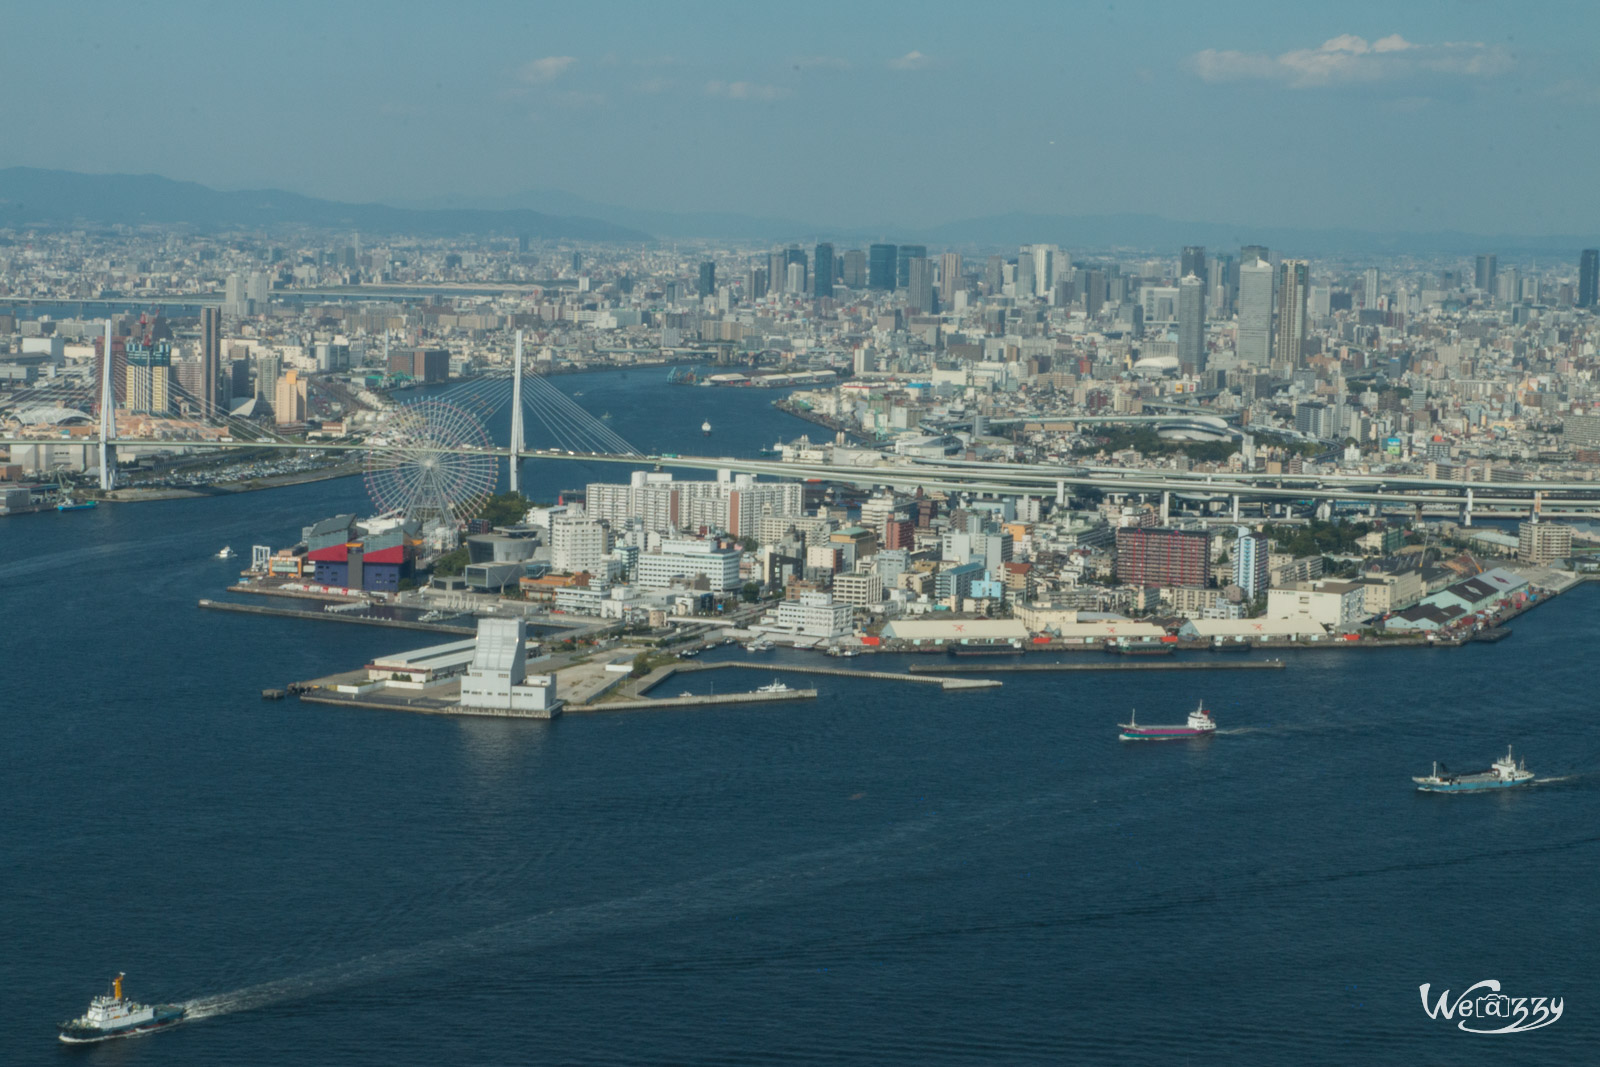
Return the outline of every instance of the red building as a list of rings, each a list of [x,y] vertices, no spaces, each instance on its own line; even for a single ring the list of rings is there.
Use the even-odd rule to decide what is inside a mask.
[[[902,549],[913,550],[915,546],[915,528],[910,520],[902,519],[891,519],[885,523],[885,536],[884,547],[888,549]]]
[[[1118,529],[1116,537],[1116,574],[1119,582],[1146,587],[1187,586],[1205,586],[1210,584],[1210,533],[1154,528],[1125,527]]]

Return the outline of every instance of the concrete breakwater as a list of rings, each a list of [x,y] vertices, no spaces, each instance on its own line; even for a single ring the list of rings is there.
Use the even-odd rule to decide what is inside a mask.
[[[907,670],[918,674],[1021,672],[1100,671],[1143,671],[1236,670],[1271,670],[1282,669],[1286,666],[1282,660],[1245,660],[1241,661],[1179,661],[1145,662],[1067,663],[951,664],[911,664]]]
[[[938,685],[945,690],[986,688],[997,687],[1003,683],[990,679],[949,679],[914,676],[898,672],[874,671],[806,665],[736,662],[676,664],[661,668],[641,683],[638,689],[639,693],[645,693],[666,681],[675,674],[724,669],[745,669],[776,673],[793,673]],[[985,668],[974,665],[971,669],[980,670]]]
[[[476,633],[475,627],[454,626],[400,619],[392,619],[347,613],[303,610],[266,605],[244,604],[201,598],[196,605],[202,609],[291,618],[378,626],[443,633],[461,636],[470,636]]]
[[[777,702],[815,699],[819,692],[814,689],[792,689],[778,692],[751,692],[699,695],[684,697],[624,699],[584,705],[567,705],[563,710],[568,713],[576,713],[638,710]]]

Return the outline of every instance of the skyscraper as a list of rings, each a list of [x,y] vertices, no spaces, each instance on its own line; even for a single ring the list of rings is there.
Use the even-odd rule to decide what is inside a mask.
[[[1482,254],[1477,256],[1475,268],[1475,289],[1493,295],[1495,287],[1495,280],[1497,273],[1497,255],[1491,254]]]
[[[1205,369],[1205,299],[1204,284],[1198,276],[1192,273],[1183,277],[1179,284],[1179,325],[1178,354],[1180,366],[1185,373],[1197,373]]]
[[[207,307],[201,311],[201,346],[200,353],[202,368],[201,408],[203,413],[209,415],[215,409],[226,415],[231,397],[231,386],[228,395],[224,395],[221,358],[221,308]]]
[[[996,295],[1000,294],[1003,289],[1005,261],[1003,256],[997,255],[990,255],[986,261],[984,271],[984,284],[989,293]]]
[[[953,306],[955,293],[962,285],[962,260],[959,253],[947,252],[940,257],[940,279],[939,294],[941,306],[946,309]]]
[[[1277,359],[1295,368],[1302,366],[1305,335],[1305,321],[1309,280],[1309,264],[1303,260],[1284,260],[1282,265],[1279,289],[1279,310],[1277,330]]]
[[[930,314],[937,310],[933,277],[933,264],[925,257],[914,257],[906,261],[908,281],[907,290],[907,307],[909,311]]]
[[[812,274],[813,286],[813,297],[817,299],[832,298],[835,281],[834,275],[835,259],[833,244],[824,242],[816,245],[814,250]]]
[[[1366,268],[1363,279],[1363,307],[1370,310],[1378,308],[1380,283],[1380,274],[1377,267]]]
[[[927,254],[926,246],[920,245],[900,245],[897,252],[896,265],[896,286],[903,288],[909,285],[909,264],[912,259],[926,258]]]
[[[865,253],[858,249],[850,249],[843,254],[843,272],[842,281],[844,285],[852,289],[864,289],[867,284],[867,262]]]
[[[715,270],[714,262],[706,261],[699,264],[697,295],[702,298],[713,295],[716,289]]]
[[[893,244],[878,243],[869,245],[868,284],[870,289],[891,291],[896,288],[896,270],[898,254],[897,246]]]
[[[1182,252],[1179,276],[1180,280],[1192,275],[1204,282],[1207,276],[1206,265],[1206,255],[1204,246],[1185,246]]]
[[[1579,307],[1595,307],[1600,299],[1600,249],[1586,249],[1581,252],[1577,301]]]
[[[1023,302],[1033,300],[1036,292],[1035,275],[1035,259],[1030,251],[1023,251],[1019,256],[1016,267],[1014,281],[1014,296],[1017,301]]]
[[[1269,566],[1270,544],[1267,538],[1256,535],[1246,528],[1240,527],[1233,554],[1234,584],[1241,588],[1248,599],[1252,601],[1265,594],[1269,583]]]
[[[1033,260],[1034,296],[1048,298],[1052,293],[1059,277],[1063,272],[1062,256],[1055,245],[1036,244],[1030,247]]]
[[[1260,367],[1268,366],[1272,359],[1273,269],[1264,259],[1249,257],[1239,268],[1238,326],[1236,352],[1240,361]]]

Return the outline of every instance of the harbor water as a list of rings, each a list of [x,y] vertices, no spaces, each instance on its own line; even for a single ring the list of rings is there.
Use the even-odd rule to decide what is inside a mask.
[[[1448,650],[1282,652],[1284,671],[1002,673],[1003,687],[969,691],[815,675],[817,701],[566,717],[553,723],[440,717],[259,700],[259,691],[427,642],[405,631],[197,610],[239,571],[217,549],[291,543],[312,520],[366,507],[359,477],[264,492],[21,517],[0,522],[0,618],[6,620],[0,786],[1,1062],[191,1065],[609,1064],[1436,1063],[1489,1054],[1517,1063],[1585,1063],[1600,1033],[1593,873],[1600,858],[1600,738],[1588,659],[1600,594],[1585,585],[1519,618],[1513,640]],[[760,390],[667,389],[664,373],[570,375],[554,383],[643,449],[748,451],[808,431]],[[188,1003],[196,1020],[167,1033],[75,1051],[57,1045],[52,1024],[74,1015],[121,970],[134,998]],[[1563,997],[1563,1018],[1529,1033],[1479,1037],[1424,1012],[1418,986],[1458,992],[1491,978],[1511,997]],[[1437,761],[1484,767],[1510,743],[1542,780],[1530,788],[1470,797],[1419,794],[1410,779]],[[671,692],[766,684],[792,652],[748,653],[735,646],[714,653],[752,666],[674,678]],[[1196,743],[1121,744],[1118,721],[1179,722],[1203,697],[1219,735]],[[534,496],[622,476],[623,468],[528,464]],[[904,663],[883,655],[850,663],[881,671]]]

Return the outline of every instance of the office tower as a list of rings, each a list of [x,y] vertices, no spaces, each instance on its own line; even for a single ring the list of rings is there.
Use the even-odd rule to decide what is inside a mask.
[[[990,255],[986,261],[984,271],[984,285],[989,294],[997,295],[1001,293],[1004,285],[1005,261],[1004,257],[999,255]]]
[[[1205,370],[1205,303],[1204,284],[1198,276],[1191,273],[1183,277],[1179,284],[1179,327],[1178,354],[1180,366],[1185,373],[1197,373]]]
[[[926,246],[920,245],[900,245],[897,250],[896,267],[896,283],[897,287],[903,288],[909,285],[909,264],[912,259],[926,258],[927,254]]]
[[[707,261],[700,263],[698,271],[697,296],[703,298],[713,295],[716,291],[715,268],[714,262]]]
[[[1205,586],[1210,584],[1210,533],[1157,528],[1123,527],[1116,531],[1116,577],[1119,582],[1147,587],[1184,586]]]
[[[1491,254],[1482,254],[1477,256],[1475,267],[1475,288],[1482,292],[1493,295],[1495,280],[1497,273],[1497,255]]]
[[[1023,251],[1019,256],[1016,266],[1014,281],[1014,297],[1019,302],[1031,301],[1035,296],[1036,287],[1035,282],[1035,259],[1029,251]]]
[[[222,378],[221,349],[221,312],[220,308],[206,307],[201,312],[201,405],[203,414],[210,414],[216,407],[226,414],[229,397],[225,396]]]
[[[1596,307],[1600,294],[1600,249],[1584,249],[1580,257],[1579,281],[1576,304],[1580,307]]]
[[[1380,275],[1379,270],[1375,267],[1365,269],[1363,280],[1363,307],[1369,309],[1377,309],[1379,301]]]
[[[893,244],[870,244],[868,257],[869,289],[891,291],[896,288],[896,269],[898,254],[897,246]]]
[[[1203,281],[1207,278],[1206,255],[1204,246],[1185,246],[1182,252],[1179,276],[1180,280],[1191,275]]]
[[[946,252],[940,256],[939,298],[941,307],[948,309],[954,306],[955,292],[962,287],[962,258],[958,253]]]
[[[865,253],[858,249],[852,249],[845,252],[843,258],[843,283],[846,287],[856,290],[867,288],[867,261]]]
[[[1214,317],[1224,317],[1229,310],[1232,300],[1232,295],[1237,283],[1237,275],[1232,255],[1220,254],[1208,261],[1208,273],[1206,277],[1209,306]]]
[[[230,361],[228,379],[224,384],[223,412],[231,410],[232,401],[236,398],[251,396],[250,371],[249,359],[234,359]]]
[[[1312,285],[1308,291],[1308,314],[1309,320],[1314,322],[1326,319],[1331,315],[1331,300],[1332,294],[1331,287],[1324,285]]]
[[[835,281],[834,277],[835,257],[833,244],[824,242],[816,245],[813,256],[812,277],[813,281],[812,290],[814,299],[832,298]]]
[[[1308,287],[1308,262],[1301,260],[1286,260],[1282,263],[1279,288],[1279,310],[1277,332],[1277,359],[1295,368],[1302,367]]]
[[[1494,295],[1497,303],[1509,305],[1518,302],[1521,298],[1520,271],[1514,267],[1510,267],[1505,271],[1497,273],[1495,281],[1495,290]]]
[[[784,292],[788,294],[795,295],[804,295],[806,291],[807,272],[804,264],[791,262],[786,265]]]
[[[1241,247],[1240,262],[1241,266],[1257,260],[1271,263],[1270,252],[1268,246],[1258,245],[1246,245]]]
[[[1036,244],[1030,247],[1033,260],[1034,296],[1046,299],[1052,294],[1059,277],[1063,272],[1063,261],[1059,249],[1053,245]]]
[[[915,257],[907,260],[907,309],[915,313],[932,314],[937,308],[933,280],[933,264],[925,257]]]
[[[1270,365],[1272,358],[1272,337],[1273,271],[1269,262],[1251,255],[1240,265],[1239,272],[1238,323],[1236,353],[1241,362],[1264,368]]]
[[[1264,595],[1269,585],[1269,567],[1270,543],[1267,538],[1253,534],[1247,528],[1241,527],[1235,544],[1233,556],[1234,584],[1244,591],[1247,599],[1252,601]]]
[[[748,270],[745,286],[746,299],[751,300],[759,300],[767,295],[769,287],[768,272],[765,266],[753,266]]]

